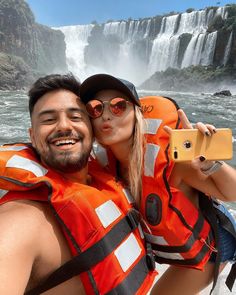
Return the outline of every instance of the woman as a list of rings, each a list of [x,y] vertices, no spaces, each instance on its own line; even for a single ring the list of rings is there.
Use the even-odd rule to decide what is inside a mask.
[[[202,155],[190,163],[186,162],[173,165],[166,157],[168,145],[162,131],[163,123],[167,123],[173,128],[178,126],[174,123],[169,124],[169,118],[177,112],[169,109],[174,106],[168,102],[166,108],[166,99],[159,99],[158,106],[163,105],[163,111],[158,119],[165,117],[159,125],[159,131],[155,131],[158,136],[159,150],[155,144],[153,145],[155,139],[150,134],[144,138],[143,133],[145,126],[141,109],[141,105],[133,84],[127,81],[119,79],[109,75],[101,74],[92,76],[82,83],[80,96],[86,107],[87,111],[91,118],[96,139],[107,151],[109,160],[105,168],[111,172],[129,188],[136,201],[136,206],[141,212],[147,227],[145,236],[155,251],[157,261],[172,264],[155,286],[152,294],[196,294],[210,283],[213,277],[214,263],[208,262],[210,256],[210,261],[214,259],[215,246],[211,232],[213,221],[206,218],[214,211],[208,211],[208,198],[199,195],[199,191],[224,201],[235,201],[236,197],[233,192],[236,188],[236,171],[225,163],[208,161]],[[219,233],[219,237],[215,235],[215,240],[224,240],[218,245],[222,250],[221,262],[225,262],[234,258],[236,243],[233,237],[222,229]],[[198,127],[207,136],[214,136],[215,128],[211,125],[205,125],[199,122]],[[175,243],[179,235],[183,239],[185,230],[187,238],[184,247],[179,247]],[[190,128],[190,124],[183,112],[178,110],[184,128]],[[149,104],[143,104],[143,113],[151,113],[154,107],[151,99]],[[205,212],[204,220],[198,208],[202,202]],[[153,117],[149,118],[151,124],[157,125],[158,120]],[[150,158],[150,154],[156,154],[155,162]],[[172,129],[166,125],[165,129],[169,134]],[[203,226],[200,231],[198,225],[202,222]],[[200,272],[195,269],[202,269],[206,271]],[[189,240],[194,240],[190,247]],[[156,171],[156,167],[160,168],[160,172]],[[151,176],[150,170],[155,171]],[[231,249],[225,250],[226,245]],[[157,133],[162,133],[160,137]]]

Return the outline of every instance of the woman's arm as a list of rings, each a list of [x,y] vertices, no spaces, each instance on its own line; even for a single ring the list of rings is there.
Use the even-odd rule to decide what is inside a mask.
[[[203,192],[209,195],[220,199],[224,201],[236,201],[236,170],[229,165],[224,162],[221,166],[219,165],[218,169],[209,175],[205,175],[215,163],[214,161],[206,161],[203,157],[199,157],[190,162],[182,162],[176,163],[169,180],[171,185],[179,188],[183,182],[194,188]],[[195,125],[199,130],[207,136],[210,136],[215,133],[215,127],[212,125],[199,122]],[[181,108],[178,112],[184,129],[189,129],[193,128],[187,117]],[[171,132],[171,128],[167,127],[164,129],[169,133]]]
[[[224,201],[236,201],[236,170],[227,164],[225,163],[215,172],[211,175],[207,176],[202,173],[200,169],[196,169],[196,167],[193,167],[191,162],[185,162],[181,163],[177,163],[174,168],[170,177],[169,181],[172,186],[179,188],[183,182],[196,189],[203,192],[208,195],[215,197]]]

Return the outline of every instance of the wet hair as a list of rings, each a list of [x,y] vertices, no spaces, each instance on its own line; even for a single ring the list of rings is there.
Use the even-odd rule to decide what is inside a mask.
[[[79,97],[80,87],[81,83],[75,78],[75,76],[71,73],[67,74],[63,74],[65,75],[57,74],[53,74],[42,77],[37,80],[36,81],[32,86],[28,93],[29,99],[29,111],[31,117],[34,109],[34,107],[38,100],[45,94],[52,91],[62,89],[71,91]]]

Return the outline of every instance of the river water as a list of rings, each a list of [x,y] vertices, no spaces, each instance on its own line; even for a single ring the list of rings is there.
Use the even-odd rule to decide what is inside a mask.
[[[235,122],[236,110],[236,93],[231,97],[215,97],[210,94],[170,92],[160,92],[159,90],[158,95],[168,96],[176,100],[180,107],[184,109],[190,121],[193,123],[200,121],[214,124],[216,127],[220,128],[227,127],[232,129],[233,133],[234,157],[229,163],[236,167],[236,126]],[[29,141],[28,133],[28,129],[30,125],[30,120],[28,112],[28,99],[26,93],[19,91],[0,91],[0,144],[16,142]],[[224,283],[226,275],[226,271],[224,271],[220,278],[213,295],[231,294],[225,287]],[[236,217],[236,202],[228,204],[231,213]],[[140,96],[149,95],[157,95],[152,91],[139,90]],[[204,291],[200,294],[204,295],[209,294],[209,287],[208,290]],[[163,267],[159,268],[160,266],[157,268],[162,272]],[[228,265],[227,270],[230,269]]]
[[[234,157],[229,163],[236,167],[236,126],[235,122],[236,112],[236,94],[230,97],[216,97],[210,94],[170,92],[159,92],[157,94],[170,97],[176,100],[180,107],[184,109],[191,122],[195,123],[200,121],[214,124],[217,128],[224,127],[231,128],[233,132],[234,150]],[[30,125],[30,121],[28,111],[28,99],[26,93],[19,91],[0,91],[0,122],[1,126],[0,131],[0,144],[11,142],[28,140],[28,129]],[[156,95],[151,91],[140,90],[139,92],[140,96],[147,95]]]

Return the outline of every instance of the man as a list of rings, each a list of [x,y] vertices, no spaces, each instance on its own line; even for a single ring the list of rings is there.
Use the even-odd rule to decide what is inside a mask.
[[[152,284],[155,274],[146,267],[146,252],[138,231],[135,218],[129,219],[130,214],[125,215],[130,208],[126,204],[127,212],[122,212],[110,197],[103,195],[97,190],[88,188],[88,179],[87,162],[90,154],[92,143],[92,130],[85,108],[79,98],[79,82],[71,75],[51,75],[38,79],[29,92],[29,107],[32,126],[29,130],[32,145],[38,154],[36,155],[25,146],[17,146],[3,147],[2,167],[1,186],[2,190],[0,212],[0,294],[8,295],[21,294],[36,287],[45,281],[56,270],[77,255],[75,263],[64,271],[56,273],[51,281],[60,276],[71,273],[62,284],[54,283],[45,289],[39,289],[29,294],[96,294],[103,294],[115,292],[122,294],[146,294]],[[128,233],[121,239],[121,232],[117,232],[117,227]],[[125,251],[130,240],[130,252]],[[37,163],[37,155],[41,161]],[[76,274],[83,273],[80,277]],[[42,292],[52,287],[49,291]],[[106,210],[112,207],[111,211]]]

